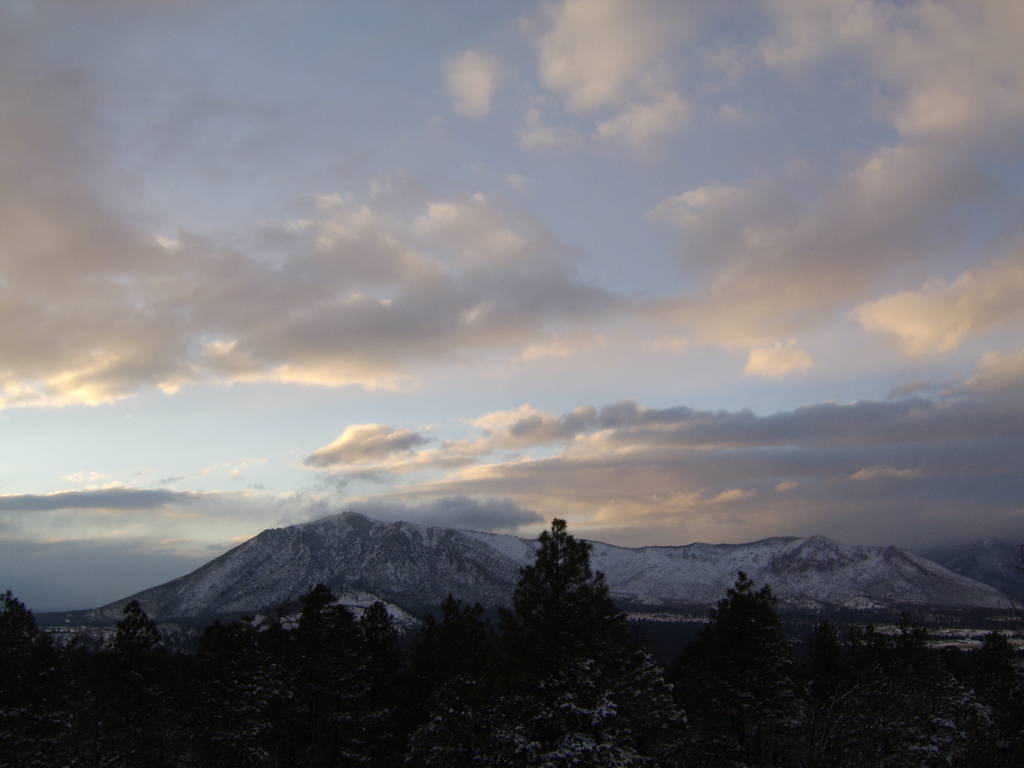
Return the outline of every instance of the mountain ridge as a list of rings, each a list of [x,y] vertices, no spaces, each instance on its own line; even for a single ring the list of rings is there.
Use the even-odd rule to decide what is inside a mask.
[[[159,618],[188,618],[221,613],[262,611],[289,601],[320,582],[339,592],[365,592],[407,609],[438,605],[449,592],[463,600],[494,607],[509,604],[521,567],[532,563],[538,542],[509,535],[404,522],[380,522],[354,512],[343,513],[283,528],[268,529],[187,575],[84,613],[91,620],[115,619],[126,602],[135,598],[150,615]],[[843,544],[816,534],[809,537],[776,537],[743,544],[695,544],[628,548],[591,540],[593,569],[603,571],[613,597],[621,603],[665,607],[676,605],[710,605],[722,597],[741,569],[760,584],[769,584],[785,606],[800,608],[974,607],[996,609],[1010,607],[999,591],[902,548]]]

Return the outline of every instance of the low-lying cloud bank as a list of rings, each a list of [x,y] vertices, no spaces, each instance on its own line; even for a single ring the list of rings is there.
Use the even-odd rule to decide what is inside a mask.
[[[440,468],[447,449],[464,461],[439,478],[407,480],[409,466],[425,467],[427,462],[413,449],[376,466],[376,480],[394,485],[374,499],[405,503],[430,503],[447,498],[500,499],[548,518],[560,515],[598,538],[633,544],[748,540],[764,536],[825,534],[848,541],[916,546],[981,535],[1024,538],[1024,472],[1017,457],[1024,455],[1024,379],[1017,355],[984,358],[974,376],[935,397],[819,404],[764,416],[748,411],[700,411],[684,407],[650,408],[629,400],[599,408],[584,405],[562,414],[541,412],[528,406],[486,414],[472,422],[480,431],[479,438],[422,450]],[[354,470],[342,463],[325,468],[344,476]],[[466,459],[466,445],[473,445],[474,455]]]

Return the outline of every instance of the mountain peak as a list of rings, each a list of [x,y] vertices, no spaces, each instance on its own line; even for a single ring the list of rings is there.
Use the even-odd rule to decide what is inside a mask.
[[[96,610],[104,616],[114,616],[129,599],[138,599],[150,616],[167,618],[265,610],[293,600],[319,582],[337,590],[366,592],[414,612],[435,607],[450,593],[463,600],[491,606],[508,605],[522,566],[533,563],[537,543],[508,535],[468,531],[406,522],[381,522],[351,510],[298,525],[268,530],[188,575]],[[722,597],[742,570],[757,583],[770,585],[782,602],[803,607],[977,606],[996,609],[1006,602],[996,590],[900,549],[842,544],[819,534],[804,538],[780,537],[745,544],[668,546],[625,548],[591,540],[593,568],[604,572],[611,594],[623,604],[709,606]]]

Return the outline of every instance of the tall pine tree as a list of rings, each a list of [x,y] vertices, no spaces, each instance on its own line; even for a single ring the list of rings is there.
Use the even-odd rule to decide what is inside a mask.
[[[572,766],[621,766],[650,765],[668,748],[675,724],[681,719],[657,665],[633,645],[625,616],[613,603],[603,576],[590,568],[590,545],[568,534],[565,521],[557,519],[540,537],[535,563],[522,569],[511,612],[505,614],[502,641],[504,670],[494,683],[494,694],[484,703],[476,693],[479,687],[464,682],[460,690],[448,690],[449,698],[438,702],[431,721],[414,735],[407,765]],[[473,723],[475,732],[470,738],[464,724]]]

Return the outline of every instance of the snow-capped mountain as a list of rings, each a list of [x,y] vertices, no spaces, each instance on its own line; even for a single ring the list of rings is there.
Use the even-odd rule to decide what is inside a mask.
[[[386,523],[348,512],[309,523],[267,530],[190,574],[91,612],[93,618],[116,618],[126,601],[136,598],[151,616],[167,618],[265,610],[292,600],[320,581],[339,593],[359,591],[400,606],[415,609],[439,604],[449,592],[462,599],[493,606],[509,603],[521,567],[533,562],[536,542],[505,535],[460,530],[400,522]],[[847,546],[817,535],[807,538],[773,538],[747,544],[624,548],[593,541],[592,565],[605,573],[611,592],[620,602],[658,606],[710,604],[722,597],[741,569],[759,584],[768,584],[786,604],[799,607],[894,608],[905,606],[1006,608],[1008,603],[997,590],[949,570],[921,556],[894,547]]]
[[[982,582],[994,587],[1020,604],[1024,602],[1024,562],[1020,546],[1000,539],[986,538],[924,551],[924,555],[954,572]]]

